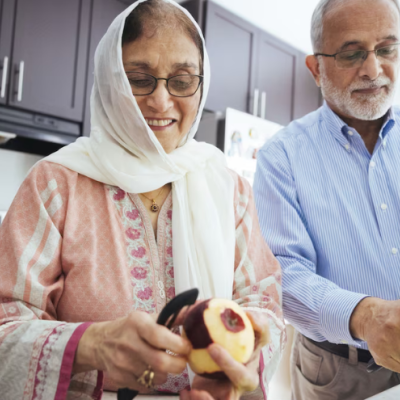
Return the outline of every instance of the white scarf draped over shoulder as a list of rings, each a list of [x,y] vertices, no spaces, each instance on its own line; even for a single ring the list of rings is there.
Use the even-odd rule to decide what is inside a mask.
[[[144,193],[155,190],[172,181],[173,211],[172,221],[174,270],[176,294],[196,286],[200,289],[200,298],[232,298],[235,247],[234,182],[227,169],[223,153],[214,146],[194,140],[206,99],[210,81],[210,66],[201,30],[188,12],[171,0],[165,0],[182,10],[194,24],[203,40],[204,54],[204,78],[202,98],[196,119],[181,146],[167,154],[146,122],[131,91],[130,85],[124,71],[122,57],[122,35],[126,18],[143,0],[139,0],[117,16],[98,45],[95,56],[94,84],[91,97],[91,127],[90,138],[80,138],[74,143],[49,156],[45,160],[57,163],[99,182],[116,186],[129,193]]]

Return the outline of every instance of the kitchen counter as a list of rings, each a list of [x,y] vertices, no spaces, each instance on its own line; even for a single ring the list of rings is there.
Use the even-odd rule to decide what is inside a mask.
[[[137,400],[171,400],[178,399],[178,396],[170,395],[164,395],[160,396],[156,395],[139,395],[134,399]],[[104,392],[102,398],[102,400],[117,400],[117,396],[116,392]]]
[[[400,385],[398,385],[386,391],[374,396],[367,399],[365,400],[396,400],[400,399]]]

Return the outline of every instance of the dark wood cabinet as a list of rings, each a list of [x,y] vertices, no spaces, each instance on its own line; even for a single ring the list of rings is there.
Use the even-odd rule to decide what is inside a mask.
[[[135,0],[0,0],[0,130],[17,134],[19,138],[46,141],[62,145],[74,141],[78,135],[90,135],[90,98],[93,84],[94,54],[97,46],[113,19]],[[280,40],[209,0],[188,0],[181,3],[198,22],[204,32],[211,65],[211,86],[205,109],[212,112],[223,112],[229,107],[261,116],[284,125],[316,109],[321,103],[320,93],[304,63],[305,55]]]
[[[292,120],[293,112],[293,100],[295,80],[297,51],[284,43],[278,41],[270,35],[264,32],[260,34],[257,50],[258,56],[256,66],[257,70],[256,75],[256,88],[259,94],[259,110],[258,115],[264,118],[286,126]]]
[[[37,112],[52,116],[78,121],[82,121],[85,90],[87,55],[89,36],[91,0],[70,0],[66,1],[44,0],[18,0],[16,9],[12,60],[10,67],[10,86],[8,104],[16,108]]]
[[[12,43],[13,27],[15,4],[15,0],[0,0],[0,65],[1,69],[0,92],[0,104],[6,104],[8,96],[10,71],[11,65]]]
[[[298,119],[320,107],[323,101],[320,89],[316,84],[312,76],[305,63],[306,54],[299,52],[297,59],[296,81],[294,97],[294,106],[293,119]]]
[[[120,14],[129,4],[134,2],[131,0],[93,0],[93,4],[91,20],[92,20],[90,35],[89,57],[88,64],[88,70],[86,86],[86,93],[85,106],[84,119],[82,133],[85,136],[89,136],[90,132],[90,97],[94,81],[93,77],[94,67],[94,55],[98,44],[103,36],[106,32],[109,26],[116,16]]]
[[[258,31],[254,26],[229,12],[223,8],[209,1],[206,5],[205,22],[205,38],[211,66],[211,85],[205,108],[214,111],[224,111],[227,106],[246,112],[250,109],[250,95],[254,86],[255,49]]]
[[[207,110],[223,112],[229,107],[265,118],[286,126],[290,121],[318,108],[320,101],[319,90],[316,86],[304,63],[305,55],[281,40],[258,28],[236,15],[210,1],[200,0],[188,0],[180,4],[188,10],[199,23],[203,30],[210,59],[211,67],[211,86],[206,106]]]

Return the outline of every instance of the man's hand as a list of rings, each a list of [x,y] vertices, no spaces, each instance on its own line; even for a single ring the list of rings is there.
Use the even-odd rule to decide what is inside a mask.
[[[370,297],[362,300],[355,309],[350,320],[350,330],[353,337],[366,341],[370,351],[374,358],[375,362],[379,365],[398,373],[400,373],[400,300],[390,301]]]

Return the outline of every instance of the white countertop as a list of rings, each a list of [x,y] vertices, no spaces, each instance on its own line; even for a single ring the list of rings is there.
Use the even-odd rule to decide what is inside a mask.
[[[398,385],[386,391],[374,396],[367,399],[365,400],[396,400],[400,399],[400,385]]]
[[[396,400],[400,399],[400,385],[395,387],[365,400]],[[164,395],[160,396],[154,395],[138,395],[134,400],[169,400],[178,399],[178,396],[171,395]],[[114,392],[104,392],[101,400],[117,400],[117,394]]]
[[[134,399],[137,400],[169,400],[178,399],[178,396],[172,395],[164,395],[160,396],[154,395],[139,395]],[[102,400],[117,400],[117,393],[115,392],[104,392],[102,398]]]

